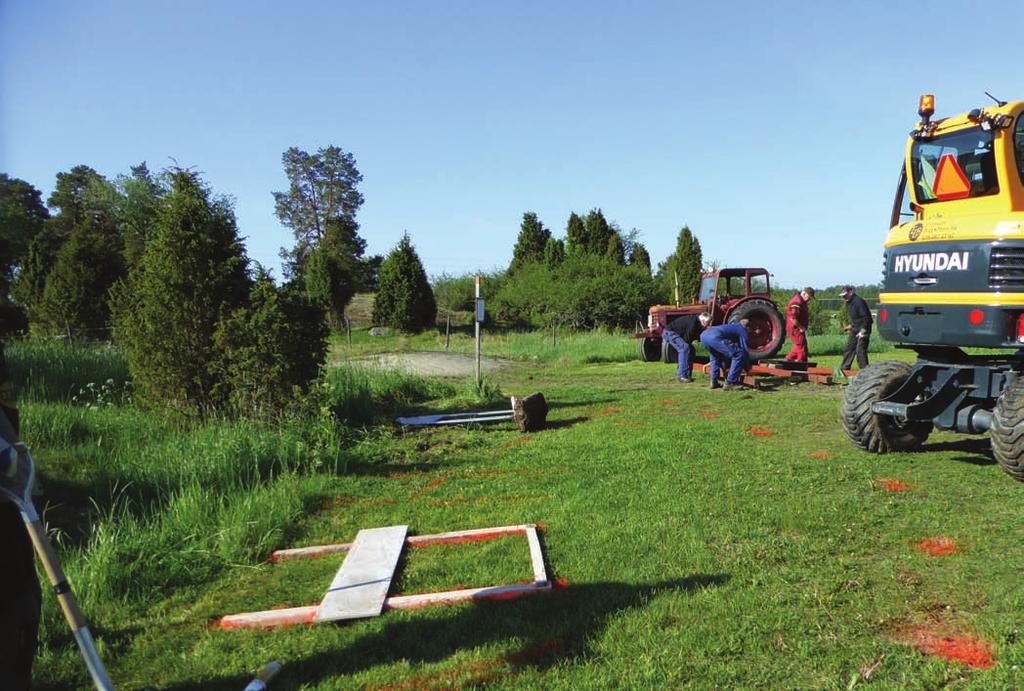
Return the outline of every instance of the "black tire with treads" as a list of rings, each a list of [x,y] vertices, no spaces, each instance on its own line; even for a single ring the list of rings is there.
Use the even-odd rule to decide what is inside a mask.
[[[861,449],[879,454],[916,448],[925,441],[933,428],[932,422],[914,422],[901,424],[889,416],[874,414],[871,409],[872,404],[888,396],[906,381],[912,371],[909,364],[896,361],[884,361],[861,370],[845,390],[840,412],[841,421],[850,440]]]
[[[1002,469],[1015,480],[1024,482],[1024,379],[1018,377],[1000,396],[995,407],[990,435],[993,454]]]

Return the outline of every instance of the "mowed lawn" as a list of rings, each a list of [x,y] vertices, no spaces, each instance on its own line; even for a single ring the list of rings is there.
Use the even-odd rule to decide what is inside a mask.
[[[709,391],[706,376],[681,386],[667,364],[521,365],[495,381],[507,395],[543,391],[551,406],[548,430],[523,436],[509,423],[466,428],[377,431],[373,454],[341,475],[295,485],[308,509],[279,547],[351,541],[359,529],[406,523],[413,534],[540,522],[549,571],[560,584],[555,593],[512,601],[390,612],[372,620],[267,631],[217,629],[210,624],[223,614],[317,603],[343,557],[279,564],[241,562],[197,588],[171,593],[139,615],[95,627],[112,676],[120,688],[240,688],[262,664],[275,659],[285,667],[271,689],[428,688],[475,686],[550,688],[762,687],[839,688],[1020,687],[1024,682],[1024,597],[1020,518],[1024,513],[1024,486],[1006,477],[989,457],[986,440],[936,433],[921,452],[872,457],[851,447],[836,418],[842,388],[784,384],[758,392]],[[509,536],[492,542],[406,550],[392,595],[525,580],[532,578],[525,539]],[[65,654],[62,665],[36,670],[41,689],[84,683]],[[947,556],[929,556],[917,544],[928,538],[946,538]],[[930,654],[944,646],[962,654],[974,667]],[[34,448],[45,475],[48,448]]]

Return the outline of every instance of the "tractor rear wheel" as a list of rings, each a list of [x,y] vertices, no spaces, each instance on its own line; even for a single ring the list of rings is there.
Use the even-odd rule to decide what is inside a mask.
[[[993,455],[1003,470],[1015,480],[1024,481],[1024,381],[1019,377],[999,396],[994,410],[992,427],[990,433]]]
[[[890,416],[876,414],[872,410],[872,404],[888,396],[901,386],[910,376],[912,369],[909,364],[896,361],[884,361],[861,370],[845,390],[840,412],[841,421],[850,440],[861,449],[879,454],[916,448],[926,440],[933,428],[932,423],[919,421],[902,423]]]
[[[641,361],[646,362],[656,362],[659,358],[661,354],[661,347],[660,345],[661,339],[650,337],[638,338],[638,348]]]
[[[784,320],[772,301],[754,298],[742,303],[735,307],[728,316],[728,323],[738,323],[742,320],[748,320],[748,349],[751,360],[767,359],[776,356],[785,341]]]

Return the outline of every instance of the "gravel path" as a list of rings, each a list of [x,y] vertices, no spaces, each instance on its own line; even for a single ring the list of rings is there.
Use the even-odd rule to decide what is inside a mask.
[[[407,352],[405,353],[386,353],[350,360],[354,362],[368,364],[385,368],[401,369],[416,374],[428,376],[459,377],[472,375],[475,370],[475,356],[461,353],[427,352]],[[481,357],[481,370],[485,373],[492,373],[510,369],[513,364],[506,359]]]

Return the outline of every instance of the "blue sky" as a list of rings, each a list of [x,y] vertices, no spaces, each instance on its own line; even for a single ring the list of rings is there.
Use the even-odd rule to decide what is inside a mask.
[[[287,188],[279,157],[290,145],[310,150],[333,144],[353,153],[364,176],[361,230],[371,253],[386,253],[408,229],[429,274],[467,272],[507,265],[523,211],[533,211],[560,236],[569,213],[599,207],[625,230],[636,227],[656,263],[672,251],[679,227],[690,224],[707,258],[731,265],[762,265],[786,286],[875,282],[906,134],[915,123],[918,94],[935,93],[939,116],[985,105],[985,89],[1008,101],[1023,98],[1019,51],[998,40],[1024,24],[1024,5],[938,2],[779,3],[591,2],[288,2],[66,2],[0,0],[0,171],[28,180],[49,195],[56,173],[83,162],[111,178],[143,159],[155,170],[175,162],[198,169],[217,192],[232,195],[251,258],[278,269],[278,249],[292,240],[274,216],[271,192]]]

